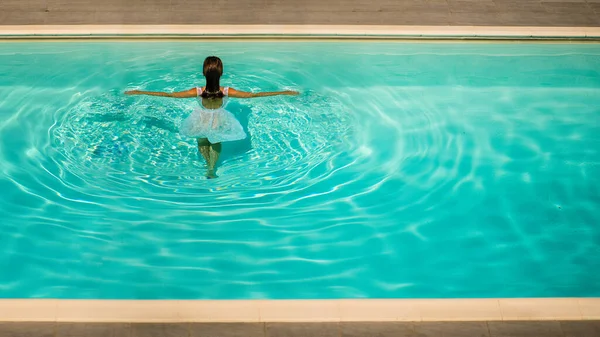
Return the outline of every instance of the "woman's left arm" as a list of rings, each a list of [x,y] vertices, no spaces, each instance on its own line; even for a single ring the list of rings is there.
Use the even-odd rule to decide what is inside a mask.
[[[192,98],[197,97],[197,88],[193,88],[186,91],[176,92],[171,93],[161,92],[144,91],[136,90],[126,91],[125,94],[128,95],[142,95],[159,96],[163,97],[182,98]]]
[[[263,97],[270,96],[285,95],[289,95],[294,96],[300,94],[296,91],[291,91],[265,92],[261,92],[255,93],[240,91],[230,87],[228,91],[228,95],[231,97],[240,98],[248,98]]]

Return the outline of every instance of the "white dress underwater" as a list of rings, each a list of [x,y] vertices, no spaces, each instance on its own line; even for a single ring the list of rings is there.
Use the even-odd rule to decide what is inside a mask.
[[[223,103],[219,109],[209,109],[204,107],[201,100],[202,88],[197,86],[197,93],[200,104],[200,108],[195,109],[182,123],[180,129],[180,134],[187,137],[200,138],[207,138],[210,143],[218,143],[228,141],[234,141],[247,138],[242,126],[232,113],[224,109],[228,94],[229,87],[223,87]]]

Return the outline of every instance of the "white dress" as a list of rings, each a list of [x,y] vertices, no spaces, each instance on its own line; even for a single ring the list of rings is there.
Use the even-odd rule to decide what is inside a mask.
[[[195,109],[182,123],[180,129],[180,134],[187,137],[200,138],[207,138],[212,143],[218,143],[228,141],[234,141],[247,138],[242,126],[232,113],[224,109],[228,94],[229,87],[223,88],[223,103],[221,107],[217,109],[209,109],[202,106],[201,100],[202,88],[197,86],[197,94],[200,101],[200,108]]]

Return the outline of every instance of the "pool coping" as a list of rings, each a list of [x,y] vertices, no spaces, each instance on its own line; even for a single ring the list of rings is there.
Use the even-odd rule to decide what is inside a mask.
[[[409,26],[363,25],[4,25],[0,25],[0,40],[19,39],[94,38],[205,38],[221,39],[234,38],[255,39],[266,38],[293,39],[297,38],[310,39],[332,39],[441,39],[561,39],[600,40],[600,27],[570,27],[496,26]]]
[[[494,298],[492,299],[350,299],[328,300],[66,300],[44,299],[0,299],[0,321],[11,322],[139,322],[143,323],[162,322],[166,323],[177,322],[335,322],[448,321],[504,321],[557,320],[600,320],[600,298]]]

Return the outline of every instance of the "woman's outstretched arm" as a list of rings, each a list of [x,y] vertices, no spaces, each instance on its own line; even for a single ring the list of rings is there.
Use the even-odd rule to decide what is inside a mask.
[[[296,91],[289,91],[267,92],[261,92],[255,93],[240,91],[237,90],[229,87],[228,96],[238,98],[245,98],[264,97],[268,96],[287,95],[297,95],[300,94]]]
[[[197,88],[193,88],[186,91],[176,92],[171,93],[161,92],[144,91],[136,90],[126,91],[125,94],[128,95],[146,95],[157,96],[177,98],[190,98],[197,97]]]

